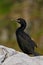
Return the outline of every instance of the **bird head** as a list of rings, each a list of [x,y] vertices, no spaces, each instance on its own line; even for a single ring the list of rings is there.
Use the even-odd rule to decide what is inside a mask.
[[[23,18],[19,18],[18,17],[17,22],[21,24],[21,25],[26,24],[25,20]]]

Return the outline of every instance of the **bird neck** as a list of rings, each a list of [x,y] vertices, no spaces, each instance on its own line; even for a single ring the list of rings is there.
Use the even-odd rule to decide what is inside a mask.
[[[21,25],[18,29],[22,31],[26,28],[26,24],[21,24]]]

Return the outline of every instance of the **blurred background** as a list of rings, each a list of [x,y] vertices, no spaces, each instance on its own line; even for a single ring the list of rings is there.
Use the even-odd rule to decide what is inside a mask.
[[[19,26],[16,22],[15,20],[20,17],[24,18],[25,19],[27,23],[27,28],[26,26],[25,32],[30,35],[33,40],[35,40],[35,41],[38,46],[39,47],[35,50],[37,51],[42,54],[43,54],[43,0],[0,0],[0,45],[4,45],[15,49],[21,51],[17,43],[16,36],[16,31]]]

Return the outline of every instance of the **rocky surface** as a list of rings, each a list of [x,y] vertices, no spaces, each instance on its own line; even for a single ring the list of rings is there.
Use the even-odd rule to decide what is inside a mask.
[[[11,48],[10,48],[0,45],[0,65],[43,65],[43,56],[39,56],[31,57],[21,52],[15,50]]]

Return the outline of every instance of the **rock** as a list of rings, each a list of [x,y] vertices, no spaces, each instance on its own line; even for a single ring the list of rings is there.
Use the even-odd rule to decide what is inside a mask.
[[[11,48],[10,48],[0,45],[0,65],[43,65],[43,56],[37,56],[31,57],[26,54],[15,50]]]

